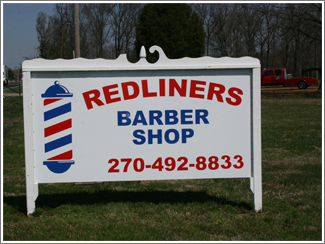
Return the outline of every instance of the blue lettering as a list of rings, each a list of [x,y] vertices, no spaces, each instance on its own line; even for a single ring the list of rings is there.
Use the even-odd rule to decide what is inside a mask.
[[[186,143],[187,142],[187,138],[189,138],[193,137],[194,133],[195,132],[191,129],[182,129],[182,143]]]
[[[153,134],[153,132],[150,128],[150,130],[148,130],[148,144],[153,144],[153,138],[156,138],[157,139],[157,143],[160,144],[162,144],[162,130],[160,129],[157,130],[157,134]]]
[[[133,122],[132,124],[133,126],[139,124],[137,123],[142,123],[143,125],[147,125],[147,122],[142,111],[137,111]]]
[[[196,124],[200,124],[200,120],[201,118],[204,123],[205,124],[209,124],[209,122],[207,118],[208,114],[209,114],[207,110],[200,109],[195,111],[196,115]]]
[[[156,121],[158,125],[163,125],[163,124],[162,120],[161,122],[162,112],[158,110],[150,110],[149,113],[149,123],[150,125],[154,125],[154,121]]]
[[[136,130],[133,132],[133,136],[138,139],[140,139],[140,141],[135,139],[133,140],[134,144],[139,145],[140,145],[144,144],[146,140],[145,136],[141,136],[146,133],[142,130]]]
[[[149,110],[148,112],[149,117],[148,117],[150,125],[174,125],[179,123],[183,125],[184,124],[194,124],[194,119],[196,124],[209,124],[208,117],[209,113],[208,110],[203,109],[199,109],[195,110],[195,116],[192,109],[188,109],[186,110],[180,110],[180,117],[178,117],[178,111],[174,110],[164,110],[165,114],[163,114],[163,111],[157,110]],[[187,143],[188,139],[194,137],[194,130],[189,128],[184,128],[180,130],[174,129],[169,129],[165,131],[161,129],[154,130],[149,128],[147,136],[145,130],[135,130],[133,133],[134,138],[133,143],[137,145],[141,145],[145,143],[152,144],[156,143],[158,144],[162,144],[164,139],[167,144],[174,144],[180,141],[184,144]],[[118,126],[126,126],[131,125],[135,126],[139,124],[148,125],[146,118],[143,111],[136,111],[134,119],[131,118],[131,113],[128,111],[118,111],[117,118],[118,122]],[[163,120],[163,115],[165,115],[165,117]]]
[[[169,125],[177,124],[178,122],[177,114],[178,114],[176,110],[166,110],[165,113],[165,123],[166,125],[171,124]]]
[[[165,141],[170,144],[174,144],[178,142],[179,138],[179,134],[177,130],[175,129],[170,129],[166,131],[164,137],[165,137]],[[174,138],[175,139],[171,140],[169,135],[171,134],[169,133],[174,133]]]
[[[126,126],[131,124],[130,113],[129,111],[118,111],[118,117],[117,115],[118,121],[118,126]]]
[[[186,114],[188,113],[192,113],[193,110],[181,110],[181,124],[193,124],[193,121],[187,121],[186,118],[192,118],[192,114]]]

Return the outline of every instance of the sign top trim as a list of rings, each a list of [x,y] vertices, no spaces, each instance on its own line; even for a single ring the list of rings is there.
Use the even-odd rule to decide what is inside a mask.
[[[244,57],[236,58],[228,57],[216,58],[207,56],[203,57],[195,58],[168,59],[164,52],[159,46],[153,46],[148,50],[153,54],[156,50],[159,54],[159,60],[155,63],[147,63],[145,49],[143,46],[140,52],[140,60],[136,63],[130,63],[127,58],[126,54],[121,54],[116,60],[102,59],[90,59],[80,58],[68,60],[64,59],[48,60],[40,58],[31,60],[27,60],[23,62],[22,67],[24,72],[33,71],[38,71],[40,72],[51,71],[123,71],[160,70],[186,70],[215,69],[260,68],[260,63],[259,59],[250,57]]]

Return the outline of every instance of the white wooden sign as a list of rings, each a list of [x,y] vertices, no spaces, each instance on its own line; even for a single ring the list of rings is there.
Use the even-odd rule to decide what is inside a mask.
[[[262,210],[261,169],[261,131],[260,108],[260,64],[258,59],[248,57],[238,58],[216,58],[206,57],[198,58],[168,59],[160,47],[152,46],[150,52],[159,51],[159,60],[153,65],[146,61],[144,48],[142,48],[139,62],[135,64],[128,62],[125,54],[114,60],[95,59],[53,60],[34,59],[23,62],[25,142],[27,199],[27,214],[34,213],[39,183],[110,181],[222,178],[250,178],[250,187],[254,194],[254,210]]]

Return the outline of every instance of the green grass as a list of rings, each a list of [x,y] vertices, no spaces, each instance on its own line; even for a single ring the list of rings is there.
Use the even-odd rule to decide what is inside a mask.
[[[4,100],[3,143],[3,240],[8,241],[172,241],[322,241],[322,133],[321,116],[322,99],[298,95],[286,95],[280,98],[275,96],[262,96],[262,101],[263,213],[256,213],[252,206],[252,194],[249,189],[249,179],[220,179],[120,182],[106,182],[102,184],[83,186],[71,184],[40,184],[35,213],[30,217],[26,217],[26,200],[24,155],[22,97],[14,97]]]

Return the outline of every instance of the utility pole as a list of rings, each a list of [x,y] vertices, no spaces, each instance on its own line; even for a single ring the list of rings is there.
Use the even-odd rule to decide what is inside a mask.
[[[78,3],[74,3],[74,19],[75,35],[75,50],[76,58],[79,58],[80,56],[80,47],[79,30],[79,8]]]

